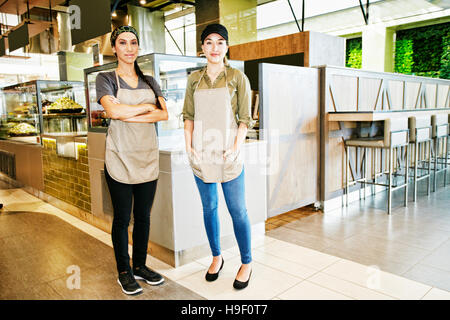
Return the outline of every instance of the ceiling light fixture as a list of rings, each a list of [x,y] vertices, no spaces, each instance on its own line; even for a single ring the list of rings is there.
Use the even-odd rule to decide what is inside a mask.
[[[117,13],[115,11],[112,13],[112,17],[117,17]]]
[[[146,3],[146,0],[140,0],[140,4],[143,5],[147,4]]]

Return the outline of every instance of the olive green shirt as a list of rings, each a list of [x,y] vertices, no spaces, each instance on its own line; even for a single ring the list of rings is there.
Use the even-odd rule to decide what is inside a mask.
[[[251,116],[251,99],[252,99],[250,83],[246,75],[239,70],[227,65],[226,68],[228,86],[230,94],[233,113],[235,113],[237,125],[244,122],[250,130],[255,123]],[[213,84],[205,71],[206,67],[203,68],[194,72],[189,75],[187,82],[183,111],[183,120],[190,120],[194,121],[195,110],[194,105],[194,92],[198,82],[201,79],[197,89],[205,89],[222,88],[226,86],[225,79],[225,73],[224,71],[219,74]]]

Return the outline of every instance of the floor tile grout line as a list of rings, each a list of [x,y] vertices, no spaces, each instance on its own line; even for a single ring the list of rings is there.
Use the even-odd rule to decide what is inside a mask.
[[[324,271],[324,270],[328,268],[329,267],[325,268],[319,272],[315,274],[322,273],[330,277],[343,281],[347,282],[358,287],[362,288],[387,296],[396,300],[402,300],[398,298],[386,293],[377,291],[377,290],[362,286],[361,284],[341,278],[335,275],[330,274]],[[307,280],[313,276],[315,275],[313,275],[307,279],[305,280]],[[343,259],[341,260],[345,260],[347,259]],[[360,299],[355,299],[358,300]]]
[[[339,294],[347,297],[353,300],[358,300],[358,299],[351,297],[343,293],[327,287],[325,287],[319,284],[312,282],[307,279],[305,279],[301,281],[288,289],[279,294],[280,295],[290,290],[296,286],[297,286],[305,282],[307,282],[311,284],[315,285],[327,290],[332,291]],[[335,299],[338,300],[343,300],[341,299]]]
[[[425,263],[421,262],[416,263],[419,264],[420,264],[427,267],[435,269],[439,271],[446,272],[446,273],[450,273],[450,271],[449,270],[445,270],[441,268]]]
[[[418,249],[426,251],[430,251],[430,249],[426,249],[424,248],[418,247],[404,243],[400,241],[394,239],[388,240],[387,239],[377,235],[372,234],[368,234],[368,236],[379,239],[384,240],[387,242],[393,242],[407,247],[411,247],[415,249]]]
[[[396,276],[405,280],[411,281],[411,282],[419,284],[427,287],[431,287],[432,289],[432,286],[425,284],[421,282],[397,275],[384,271],[380,269],[380,271],[386,273],[390,275]],[[352,280],[349,280],[327,272],[324,269],[323,273],[327,274],[327,275],[335,277],[339,279],[347,281],[357,285],[361,286],[360,284]],[[379,293],[390,296],[398,300],[403,300],[403,299],[391,295],[384,292],[380,290],[374,289],[369,289]],[[347,260],[347,261],[352,262],[354,261]],[[417,300],[419,299],[415,299],[413,300]]]
[[[420,260],[415,263],[411,266],[404,272],[400,275],[403,277],[407,278],[409,277],[403,276],[407,273],[420,264],[421,262],[426,256],[424,257]]]
[[[270,265],[260,261],[255,261],[267,267],[294,277],[304,280],[307,279],[298,275],[295,275],[293,274],[280,269],[275,268]],[[308,268],[310,269],[314,269],[315,273],[316,271],[314,268],[308,267],[304,265],[287,260],[276,256],[269,253],[264,252],[264,254],[266,254],[279,259],[282,260],[284,260],[288,262],[294,263],[302,267]],[[257,250],[260,252],[261,252],[261,250]]]
[[[305,234],[309,236],[314,236],[314,235],[302,230],[300,230],[291,226],[285,225],[281,226],[284,227],[288,229],[296,232]],[[338,241],[342,239],[337,239],[324,236],[319,237],[323,240],[326,240],[330,242],[337,241]]]
[[[169,279],[178,285],[179,285],[190,291],[191,291],[200,296],[206,299],[207,300],[211,300],[211,299],[205,296],[201,293],[194,289],[189,287],[184,284],[180,283],[180,281],[187,277],[184,277],[177,280]],[[194,274],[202,272],[201,270],[193,273],[188,276],[193,276]]]
[[[270,299],[272,299],[276,297],[279,297],[284,293],[290,290],[296,286],[304,282],[305,281],[307,280],[305,279],[303,279],[298,282],[294,284],[288,288],[277,294]],[[281,298],[279,299],[285,300],[287,299],[283,299]]]
[[[428,264],[423,262],[424,260],[436,252],[443,244],[442,244],[434,250],[434,251],[427,255],[423,257],[422,258],[422,259],[417,262],[410,268],[405,272],[401,275],[405,274],[418,265],[421,264],[425,266],[433,268],[439,270],[439,271],[448,272],[450,273],[450,271],[439,268]],[[447,242],[448,240],[444,241]]]
[[[430,291],[434,289],[434,287],[432,287],[418,300],[423,300],[423,299],[427,294],[428,296],[428,293],[432,292]]]
[[[436,251],[440,248],[446,243],[450,240],[450,237],[448,237],[447,240],[433,250],[434,251]],[[434,253],[436,252],[431,252],[429,255],[425,256],[422,260]]]
[[[408,264],[402,261],[389,259],[385,261],[396,264],[404,265]],[[385,254],[388,253],[383,250],[371,248],[371,250],[372,250],[379,253]],[[340,249],[340,247],[335,245],[332,245],[324,249]],[[366,265],[365,264],[348,258],[343,258],[341,259],[345,259],[358,263]],[[366,258],[370,259],[372,257],[369,255],[359,254]],[[389,273],[396,274],[394,273],[389,271],[383,270],[384,271]],[[420,260],[419,260],[413,264],[418,263],[419,263]],[[343,249],[346,250],[352,250],[350,249]],[[423,258],[418,258],[421,259]]]
[[[168,278],[175,282],[179,281],[185,278],[192,276],[197,273],[202,272],[204,272],[204,270],[198,270],[193,272],[182,276],[176,279],[170,278],[170,277],[166,275]],[[154,269],[159,272],[164,273],[161,269]],[[175,270],[177,268],[171,267]],[[199,264],[202,266],[204,265]],[[169,272],[171,271],[170,269]]]
[[[331,256],[337,259],[337,260],[322,268],[323,269],[318,269],[318,270],[310,266],[305,265],[297,262],[298,261],[294,261],[279,257],[274,255],[270,253],[264,252],[263,253],[277,258],[283,260],[294,263],[303,267],[315,270],[315,272],[311,275],[306,278],[300,277],[301,278],[306,280],[316,274],[319,273],[335,264],[344,259],[337,256],[326,254],[326,253],[315,250],[313,250],[330,256]],[[294,244],[295,246],[302,247]],[[276,239],[276,240],[281,241],[281,240]],[[273,269],[276,269],[272,267],[270,267]],[[257,250],[260,251],[261,253],[261,250]]]
[[[304,267],[312,269],[317,269],[314,267],[312,267],[302,263],[300,263],[297,261],[290,260],[285,258],[281,257],[271,254],[273,256],[280,259],[285,260],[289,262],[297,264],[303,267]],[[338,257],[334,256],[333,257],[340,259],[342,259]],[[260,251],[262,250],[258,249],[256,250]],[[323,252],[318,252],[321,253]],[[299,247],[301,247],[300,245]],[[307,249],[309,249],[308,247]],[[311,248],[310,250],[312,250]],[[264,253],[266,253],[265,251]],[[270,254],[269,252],[268,254]],[[325,254],[324,252],[323,254]],[[331,254],[330,256],[332,256]]]
[[[389,240],[380,236],[380,237],[377,238],[384,239],[387,241],[390,241],[407,246],[412,248],[417,249],[428,251],[433,251],[439,248],[443,243],[448,241],[450,238],[448,238],[442,243],[438,245],[439,246],[432,249],[422,247],[412,244],[407,243],[406,241],[400,240],[391,239]],[[367,234],[370,236],[371,236],[378,237],[372,234]],[[433,231],[435,231],[434,229]]]
[[[363,265],[367,267],[368,267],[375,264],[371,264],[369,265],[365,263],[358,261],[355,259],[354,259],[343,257],[336,256],[344,260]],[[395,273],[391,271],[382,269],[381,268],[380,266],[376,264],[376,265],[381,271],[394,275],[403,277],[401,276],[403,275]],[[405,264],[394,261],[390,260],[387,262],[398,264]],[[362,257],[370,259],[372,257],[368,256],[364,256]],[[334,247],[330,247],[330,249],[340,249],[335,247]],[[404,278],[406,278],[405,276]]]
[[[331,288],[325,287],[320,284],[319,284],[309,281],[306,279],[305,281],[309,282],[310,283],[320,287],[337,293],[345,296],[353,300],[359,300],[359,299],[346,295],[348,294],[343,293]],[[337,299],[340,300],[342,299]]]

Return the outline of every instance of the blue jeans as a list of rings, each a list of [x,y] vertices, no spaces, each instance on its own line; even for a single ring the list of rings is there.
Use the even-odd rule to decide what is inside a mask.
[[[252,261],[251,252],[251,229],[246,207],[245,196],[244,169],[242,173],[236,178],[230,181],[221,183],[223,192],[228,210],[230,213],[232,220],[234,232],[240,251],[242,264],[247,264]],[[218,213],[218,200],[217,183],[204,183],[201,179],[194,175],[195,179],[201,198],[204,216],[204,223],[210,246],[213,256],[218,256],[221,254],[220,243],[220,227]]]

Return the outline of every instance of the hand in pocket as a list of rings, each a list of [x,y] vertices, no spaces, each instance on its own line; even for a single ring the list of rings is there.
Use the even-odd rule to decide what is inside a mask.
[[[223,157],[225,162],[228,163],[235,161],[238,155],[239,151],[240,150],[234,150],[236,149],[232,148],[224,152],[224,153]]]
[[[197,164],[200,162],[200,158],[197,152],[192,148],[191,149],[187,151],[188,157],[192,163]]]

